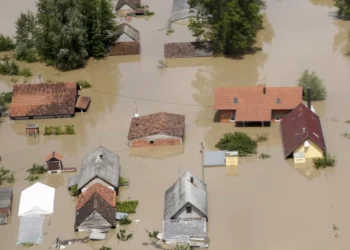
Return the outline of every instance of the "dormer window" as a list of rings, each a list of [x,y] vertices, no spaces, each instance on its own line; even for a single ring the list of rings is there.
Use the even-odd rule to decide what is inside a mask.
[[[233,98],[233,103],[238,103],[238,98]]]
[[[281,102],[280,98],[276,98],[276,103],[281,103]]]

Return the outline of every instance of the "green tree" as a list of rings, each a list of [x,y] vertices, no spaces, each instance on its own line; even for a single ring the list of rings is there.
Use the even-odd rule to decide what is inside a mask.
[[[13,41],[10,37],[6,36],[5,36],[1,34],[0,37],[0,52],[5,51],[9,51],[13,49],[14,49],[15,46]]]
[[[339,18],[349,20],[350,18],[350,0],[335,0],[335,6],[339,8],[338,9],[337,14]]]
[[[249,137],[246,133],[240,132],[236,132],[234,133],[230,133],[224,134],[224,135],[215,146],[216,147],[221,150],[236,151],[238,151],[239,155],[242,156],[247,156],[258,153],[257,152],[257,142]]]
[[[261,12],[265,5],[263,0],[188,0],[191,10],[196,13],[194,17],[191,18],[189,27],[193,35],[199,39],[203,38],[207,41],[210,41],[213,45],[214,52],[217,54],[223,54],[231,56],[239,56],[251,52],[256,41],[257,32],[262,28],[263,19]]]
[[[307,101],[307,89],[310,88],[311,92],[311,100],[314,101],[325,100],[326,96],[326,89],[323,83],[322,79],[321,79],[313,72],[310,73],[307,69],[301,75],[301,76],[298,81],[298,85],[302,87],[304,92],[303,99]]]

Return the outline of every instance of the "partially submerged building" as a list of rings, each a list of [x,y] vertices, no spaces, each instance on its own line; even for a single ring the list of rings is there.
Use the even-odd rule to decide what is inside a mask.
[[[263,125],[261,126],[270,125],[271,121],[279,122],[299,104],[302,102],[302,87],[267,87],[261,84],[253,87],[234,87],[216,88],[215,93],[215,100],[214,109],[218,111],[219,122],[236,122],[236,124],[244,126],[249,123],[253,125]]]
[[[72,177],[68,180],[68,188],[70,189],[72,186],[77,185],[77,189],[81,192],[85,191],[95,184],[99,183],[112,190],[116,191],[118,190],[120,171],[120,158],[115,154],[104,147],[100,146],[93,151],[87,156],[82,160],[81,170],[79,175]]]
[[[81,209],[88,200],[96,193],[97,193],[106,201],[112,206],[115,207],[116,205],[116,192],[99,183],[97,183],[93,185],[88,189],[80,194],[77,201],[76,208],[77,211]]]
[[[164,46],[164,57],[167,58],[182,58],[201,57],[212,57],[214,54],[212,46],[210,43],[198,42],[179,42],[175,43],[165,43]]]
[[[322,157],[326,152],[326,146],[323,134],[320,120],[317,114],[313,113],[310,108],[301,103],[291,112],[287,115],[281,123],[281,134],[285,158],[292,157],[294,153],[296,158],[313,158]],[[301,161],[300,159],[297,161]]]
[[[180,21],[187,21],[192,15],[193,17],[193,12],[191,12],[190,7],[188,3],[188,0],[173,0],[171,15],[171,16],[169,20],[170,23]]]
[[[111,205],[111,201],[107,201],[96,191],[82,206],[76,213],[75,228],[76,231],[90,231],[93,229],[109,230],[107,229],[115,228],[116,222],[115,215],[116,217],[116,212],[115,207]]]
[[[16,120],[34,119],[55,118],[65,118],[75,116],[77,98],[79,100],[78,87],[76,83],[41,83],[39,84],[17,84],[13,86],[13,90],[12,101],[10,106],[9,115],[10,118]]]
[[[141,5],[141,0],[117,0],[117,4],[116,5],[115,10],[120,16],[124,16],[130,14],[136,14],[136,13],[138,9]]]
[[[185,116],[183,115],[161,112],[157,113],[138,117],[134,117],[131,122],[128,137],[130,147],[155,146],[178,145],[183,143],[185,132]]]
[[[7,224],[8,220],[8,217],[11,213],[12,195],[13,195],[12,188],[0,188],[0,225],[3,224]]]
[[[140,35],[139,31],[130,25],[126,23],[122,23],[119,27],[117,34],[117,38],[114,44],[110,49],[110,53],[109,54],[110,56],[127,55],[139,55],[141,50],[140,43]]]
[[[75,172],[76,170],[76,168],[75,167],[67,168],[64,167],[62,162],[63,156],[60,154],[54,151],[53,152],[48,155],[47,154],[46,160],[47,170],[49,174],[54,173],[71,172]]]
[[[208,243],[206,225],[208,218],[207,185],[188,171],[165,192],[165,204],[163,228],[165,242],[169,244],[185,243],[193,246],[204,247],[208,247]]]

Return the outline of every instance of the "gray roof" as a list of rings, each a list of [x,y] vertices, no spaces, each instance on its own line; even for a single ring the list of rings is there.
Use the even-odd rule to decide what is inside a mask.
[[[8,217],[7,213],[0,213],[0,225],[7,224],[8,222]]]
[[[97,177],[105,181],[117,189],[119,183],[120,167],[120,159],[117,155],[112,152],[101,146],[93,151],[87,156],[83,159],[82,164],[78,186],[79,190],[87,184],[96,177]]]
[[[183,19],[191,17],[193,14],[194,13],[190,13],[190,7],[188,3],[188,0],[173,0],[172,11],[170,19],[171,22],[174,22]]]
[[[44,217],[43,215],[33,214],[29,214],[31,215],[22,216],[20,217],[19,228],[17,243],[17,245],[19,245],[25,243],[42,244],[43,240],[43,231]]]
[[[117,11],[123,6],[126,4],[130,6],[132,9],[136,9],[139,4],[140,6],[141,1],[139,0],[117,0],[117,2],[115,10],[117,10]]]
[[[177,243],[190,243],[191,239],[191,237],[206,237],[207,233],[206,226],[206,219],[204,218],[200,218],[198,219],[192,219],[170,220],[165,220],[163,223],[164,240],[167,241],[174,241]]]
[[[165,194],[165,203],[164,220],[174,219],[172,217],[188,203],[195,207],[207,217],[208,217],[207,200],[207,185],[198,178],[193,176],[188,170],[184,175],[167,190]],[[193,183],[190,182],[191,177],[193,177]]]
[[[225,151],[204,151],[203,154],[203,166],[207,167],[208,166],[224,166],[225,164]]]
[[[0,188],[0,208],[9,208],[11,206],[12,198],[12,188]]]
[[[140,41],[140,36],[139,31],[130,25],[126,23],[122,23],[119,27],[119,28],[116,35],[117,35],[117,38],[124,33],[128,36],[135,41]]]

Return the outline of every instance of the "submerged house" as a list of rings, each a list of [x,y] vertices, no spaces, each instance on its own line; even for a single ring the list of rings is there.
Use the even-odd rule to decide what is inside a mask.
[[[220,122],[236,122],[237,125],[245,126],[247,123],[253,125],[270,125],[271,121],[279,122],[299,104],[302,102],[302,87],[267,87],[261,84],[253,87],[234,87],[216,88],[215,93],[215,100],[214,109],[218,111],[218,117]]]
[[[140,35],[138,30],[126,23],[122,23],[119,27],[117,34],[117,38],[114,44],[110,49],[110,53],[109,54],[110,56],[127,55],[139,55],[140,53]]]
[[[53,118],[66,118],[75,116],[76,109],[81,110],[81,107],[76,108],[76,104],[79,97],[77,83],[41,83],[39,84],[17,84],[13,86],[13,90],[12,101],[10,106],[9,115],[10,118],[16,120],[34,119]]]
[[[164,57],[167,58],[182,58],[201,57],[212,57],[214,54],[213,48],[211,44],[210,43],[200,42],[176,42],[174,43],[165,43],[164,46]]]
[[[187,21],[193,14],[190,9],[190,7],[187,0],[173,0],[171,15],[170,19],[169,20],[170,24],[172,22],[183,21]]]
[[[138,117],[134,117],[131,122],[128,137],[130,147],[155,146],[178,145],[183,143],[185,131],[185,116],[181,115],[163,112],[159,112],[161,113],[157,113]]]
[[[141,0],[117,0],[117,2],[115,10],[120,16],[124,16],[130,14],[135,14],[137,13],[139,8],[141,5]]]
[[[115,228],[116,224],[116,218],[115,220],[116,212],[115,206],[116,204],[116,194],[115,192],[100,184],[95,184],[86,191],[80,194],[77,204],[76,210],[75,231],[91,231],[96,229],[103,230],[107,230],[113,228]]]
[[[100,146],[93,151],[87,156],[82,160],[81,170],[78,176],[71,177],[68,181],[68,189],[77,184],[77,188],[80,192],[84,192],[92,186],[97,183],[99,183],[112,190],[116,191],[118,190],[120,171],[120,158],[115,154],[104,147]]]
[[[12,190],[12,188],[0,188],[0,225],[5,224],[7,224],[8,220],[8,217],[11,213],[12,195],[13,195]]]
[[[291,112],[287,115],[281,123],[281,135],[283,144],[284,154],[284,158],[292,157],[294,153],[297,157],[312,158],[322,157],[326,152],[326,146],[325,142],[319,117],[311,109],[310,102],[308,107],[301,103]]]
[[[208,219],[207,190],[206,184],[196,177],[192,175],[188,170],[184,175],[179,178],[165,193],[165,204],[163,228],[165,242],[169,244],[185,243],[193,246],[204,247],[208,247],[206,223]]]
[[[46,157],[46,161],[47,169],[49,173],[53,173],[57,172],[59,173],[61,172],[63,168],[62,161],[63,156],[60,154],[56,152],[52,152]]]

